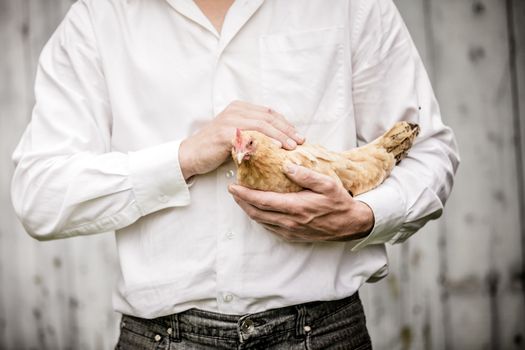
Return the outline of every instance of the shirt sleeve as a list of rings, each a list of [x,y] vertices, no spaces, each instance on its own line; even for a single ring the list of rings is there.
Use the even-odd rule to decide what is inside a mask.
[[[104,76],[89,15],[89,10],[81,0],[74,4],[43,50],[39,60],[35,84],[36,102],[30,122],[13,154],[15,166],[11,192],[14,208],[26,231],[35,238],[45,240],[117,230],[133,223],[142,216],[165,208],[189,205],[190,200],[189,191],[181,171],[178,160],[179,139],[133,152],[116,152],[111,150],[111,136],[112,120],[110,103],[106,89]]]
[[[353,15],[352,44],[353,98],[358,144],[362,145],[371,141],[389,129],[396,121],[405,120],[419,124],[421,131],[407,157],[398,164],[384,183],[372,190],[356,197],[370,207],[374,213],[375,223],[371,233],[355,245],[353,251],[370,244],[397,243],[404,241],[429,221],[440,216],[453,185],[453,178],[460,161],[456,143],[452,130],[443,124],[437,102],[422,62],[400,14],[391,0],[375,0],[370,1],[354,1]]]

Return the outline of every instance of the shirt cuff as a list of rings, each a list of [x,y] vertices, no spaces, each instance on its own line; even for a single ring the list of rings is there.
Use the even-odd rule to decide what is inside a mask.
[[[402,234],[401,230],[401,226],[405,220],[406,212],[406,203],[403,197],[396,188],[385,183],[379,187],[355,197],[355,199],[367,204],[373,211],[375,221],[373,229],[367,237],[357,241],[357,244],[351,249],[354,251],[361,249],[367,245],[374,244],[395,243]]]
[[[170,207],[185,206],[190,204],[190,198],[189,189],[180,168],[178,156],[179,152],[180,140],[178,140],[151,147],[138,151],[129,153],[130,176],[136,201],[143,216],[162,209]]]

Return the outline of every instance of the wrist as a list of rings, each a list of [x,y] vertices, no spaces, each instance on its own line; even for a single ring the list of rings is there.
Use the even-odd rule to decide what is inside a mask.
[[[181,142],[179,148],[179,152],[178,156],[179,164],[180,168],[185,180],[188,180],[191,176],[197,175],[193,167],[193,163],[192,159],[193,159],[191,148],[190,139],[186,139]]]
[[[359,224],[356,231],[359,238],[363,238],[369,235],[373,229],[375,222],[375,218],[374,214],[372,210],[366,203],[356,200],[355,199],[355,204],[358,209],[359,213],[357,216],[359,219]]]
[[[347,228],[346,240],[353,240],[362,239],[366,237],[370,234],[373,229],[375,223],[375,219],[374,214],[372,210],[366,203],[356,200],[352,198],[352,204],[348,216],[350,219],[350,223]]]

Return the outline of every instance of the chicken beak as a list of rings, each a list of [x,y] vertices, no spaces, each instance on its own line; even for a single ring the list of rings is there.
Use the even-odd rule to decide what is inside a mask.
[[[239,166],[242,162],[246,154],[246,152],[238,151],[236,154],[237,165],[238,164]]]

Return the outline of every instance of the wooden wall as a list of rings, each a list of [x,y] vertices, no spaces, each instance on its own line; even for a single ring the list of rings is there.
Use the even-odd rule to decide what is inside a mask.
[[[525,100],[525,26],[525,2],[521,0],[508,1],[492,0],[477,1],[463,0],[397,0],[397,4],[421,53],[441,105],[443,118],[455,131],[459,144],[462,161],[453,193],[447,204],[444,216],[438,221],[430,224],[404,244],[390,248],[391,274],[378,284],[366,287],[366,302],[371,333],[377,347],[383,349],[525,349],[525,322],[523,250],[523,147]]]
[[[525,0],[396,0],[424,60],[442,108],[443,119],[455,130],[459,143],[462,159],[453,194],[441,219],[430,224],[404,244],[390,247],[391,273],[385,280],[363,288],[362,294],[375,349],[525,349],[525,262],[522,255],[525,250],[524,161],[525,147]],[[115,344],[118,316],[111,310],[111,292],[115,277],[116,264],[114,239],[110,234],[43,243],[32,240],[21,228],[10,206],[9,184],[12,173],[11,154],[29,118],[33,102],[32,87],[38,54],[47,39],[71,4],[71,0],[0,0],[0,309],[0,349],[109,349]]]
[[[39,242],[32,239],[23,231],[14,214],[10,204],[9,185],[13,167],[10,160],[11,154],[29,119],[34,98],[32,88],[37,60],[41,49],[71,4],[70,0],[0,0],[0,185],[0,349],[22,350],[27,349],[109,349],[115,346],[117,331],[117,316],[111,309],[111,293],[115,277],[116,265],[114,236],[110,235],[99,235],[52,242]]]

